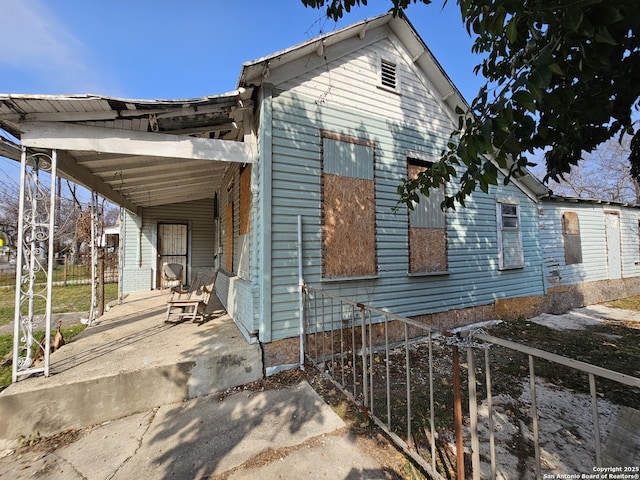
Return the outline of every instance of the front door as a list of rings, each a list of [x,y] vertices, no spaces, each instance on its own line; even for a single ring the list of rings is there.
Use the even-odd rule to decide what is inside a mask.
[[[188,229],[186,224],[160,223],[158,226],[158,266],[157,270],[158,274],[158,286],[162,286],[162,268],[164,264],[173,263],[181,264],[183,266],[182,271],[182,282],[186,285],[187,273],[188,245]]]
[[[607,248],[608,279],[621,279],[621,264],[620,231],[620,217],[617,213],[609,212],[605,212],[605,228]]]

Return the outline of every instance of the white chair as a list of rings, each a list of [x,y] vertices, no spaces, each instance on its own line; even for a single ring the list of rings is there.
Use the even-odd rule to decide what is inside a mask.
[[[183,267],[181,264],[173,263],[164,263],[162,271],[162,282],[161,289],[167,288],[178,287],[182,289],[183,284],[182,279],[182,275]]]

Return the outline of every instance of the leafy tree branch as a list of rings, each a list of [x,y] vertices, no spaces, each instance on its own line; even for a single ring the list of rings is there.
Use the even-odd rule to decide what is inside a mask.
[[[428,195],[429,191],[459,176],[457,191],[445,198],[444,206],[464,205],[466,198],[478,188],[485,192],[499,181],[498,166],[507,172],[505,183],[529,164],[527,158],[535,151],[544,150],[546,180],[561,181],[584,156],[611,139],[623,140],[629,138],[629,159],[632,177],[640,180],[640,137],[634,117],[640,107],[640,2],[635,0],[457,0],[467,32],[474,37],[473,52],[486,55],[474,71],[483,75],[487,81],[467,109],[457,111],[459,122],[439,160],[413,180],[405,180],[398,190],[402,202],[411,207],[417,197],[416,190]],[[366,0],[300,0],[307,6],[326,9],[327,16],[336,20],[356,7],[368,5]],[[412,2],[430,4],[430,0],[390,0],[394,14],[401,14]]]

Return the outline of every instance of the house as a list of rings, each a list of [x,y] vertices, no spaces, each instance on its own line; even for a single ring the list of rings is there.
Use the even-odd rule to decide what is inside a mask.
[[[423,198],[413,211],[397,206],[396,189],[402,179],[416,174],[437,158],[457,124],[456,106],[465,106],[462,97],[405,16],[384,14],[243,65],[236,90],[220,95],[181,100],[129,100],[90,95],[62,96],[0,95],[0,124],[30,149],[56,152],[59,170],[123,207],[121,274],[124,292],[159,288],[163,263],[182,263],[186,284],[199,271],[217,270],[216,293],[248,341],[264,344],[266,367],[295,363],[300,322],[298,306],[298,256],[302,252],[302,274],[307,285],[445,328],[498,316],[527,314],[531,298],[542,299],[551,280],[539,226],[540,198],[549,193],[533,176],[525,175],[472,195],[466,207],[442,212],[439,206],[444,190]],[[299,249],[298,224],[303,242]]]
[[[626,203],[580,198],[573,198],[550,195],[542,199],[540,214],[540,233],[543,257],[547,297],[546,311],[560,313],[572,308],[635,295],[640,292],[640,210],[637,206]]]
[[[298,336],[299,328],[297,305],[297,215],[302,215],[303,275],[306,283],[338,295],[388,309],[403,316],[420,317],[447,327],[479,318],[494,318],[494,300],[544,294],[544,286],[537,223],[537,198],[547,191],[530,177],[496,189],[489,195],[475,194],[467,209],[443,213],[438,206],[442,195],[431,195],[410,215],[405,209],[395,214],[396,188],[402,178],[417,172],[440,153],[457,121],[454,108],[464,101],[406,18],[384,15],[243,65],[237,88],[254,91],[258,160],[254,164],[229,167],[209,209],[186,207],[192,216],[206,211],[211,225],[205,238],[217,257],[205,255],[201,264],[192,257],[191,268],[219,268],[217,291],[247,337],[269,344]],[[143,237],[151,239],[146,247],[153,249],[156,225],[162,218],[180,218],[178,213],[161,212],[147,210],[141,221]],[[151,260],[124,278],[152,278],[154,254],[146,255]],[[138,224],[128,216],[126,239],[138,239]],[[193,232],[191,249],[185,243],[182,252],[192,251],[195,258],[197,232]]]

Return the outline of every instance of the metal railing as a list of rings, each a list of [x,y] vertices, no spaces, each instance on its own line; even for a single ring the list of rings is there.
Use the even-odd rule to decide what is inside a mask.
[[[536,357],[588,374],[591,401],[593,466],[602,466],[601,432],[599,427],[596,376],[640,389],[640,379],[475,331],[464,336],[440,332],[427,325],[303,285],[304,350],[306,359],[327,375],[338,388],[360,407],[365,421],[371,420],[433,478],[497,478],[496,447],[491,360],[490,349],[504,348],[525,355],[529,364],[520,368],[528,371],[530,391],[530,422],[533,433],[534,471],[526,474],[543,479],[540,434],[536,396]],[[488,454],[482,455],[485,463],[481,465],[479,422],[485,422],[489,433]],[[462,419],[462,398],[465,384],[468,391],[468,403]],[[475,358],[479,351],[484,353],[484,373]],[[466,349],[466,364],[460,364],[458,354],[460,348]],[[486,405],[483,415],[478,414],[478,405]],[[484,374],[484,384],[479,383],[479,377]],[[465,463],[465,455],[472,460]]]
[[[60,285],[75,284],[91,284],[91,254],[84,254],[79,257],[77,262],[71,262],[68,256],[59,257],[54,260],[54,267],[52,275],[54,284]],[[105,252],[105,283],[116,283],[118,280],[118,252]],[[16,274],[15,273],[15,263],[0,262],[0,286],[11,286],[15,285]],[[41,280],[36,277],[36,281]]]

